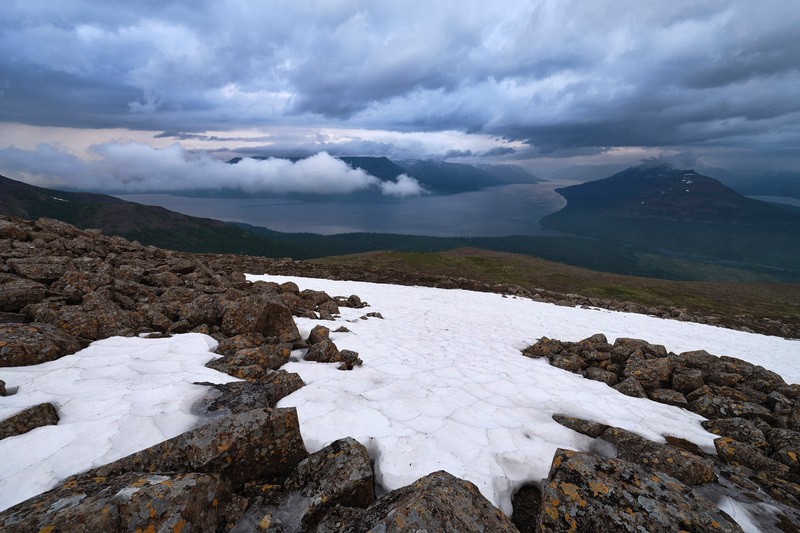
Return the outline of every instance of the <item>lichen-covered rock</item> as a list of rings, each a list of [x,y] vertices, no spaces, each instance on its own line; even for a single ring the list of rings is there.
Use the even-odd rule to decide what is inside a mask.
[[[336,441],[303,460],[287,479],[284,485],[285,490],[298,490],[302,496],[308,499],[307,509],[302,519],[304,526],[308,528],[316,524],[329,509],[337,505],[360,508],[366,508],[374,502],[374,479],[369,455],[365,447],[350,437]]]
[[[280,342],[293,342],[299,340],[300,336],[290,310],[284,304],[277,295],[266,293],[260,293],[232,301],[228,300],[223,303],[223,312],[221,324],[221,329],[226,335],[233,336],[241,334],[260,334],[266,337],[277,337]]]
[[[478,490],[472,483],[455,477],[445,471],[438,471],[424,477],[412,484],[383,495],[362,514],[355,523],[344,531],[362,533],[369,531],[388,533],[413,532],[423,531],[449,533],[466,533],[517,532],[516,528],[509,518],[493,506]]]
[[[640,398],[647,398],[647,395],[644,389],[637,379],[633,377],[628,377],[613,387],[616,390],[628,396]]]
[[[651,441],[624,429],[611,427],[599,437],[617,447],[618,458],[635,463],[647,469],[662,472],[690,486],[711,482],[716,479],[711,462],[676,447]]]
[[[727,437],[721,437],[714,440],[715,447],[719,458],[726,463],[735,466],[744,466],[758,472],[765,472],[779,477],[783,479],[787,479],[790,473],[790,468],[784,464],[767,457],[757,448],[748,444],[739,442]]]
[[[662,473],[648,471],[632,463],[619,459],[600,458],[589,454],[559,449],[555,454],[549,475],[543,490],[542,511],[539,517],[538,530],[552,532],[587,531],[672,533],[678,531],[709,532],[742,532],[741,528],[727,515],[707,500],[694,494],[691,489],[679,481]]]
[[[554,414],[552,417],[555,421],[562,425],[575,431],[593,438],[596,438],[603,434],[609,427],[608,425],[596,422],[573,417],[563,416],[565,415]]]
[[[57,280],[68,271],[74,269],[75,264],[73,259],[68,257],[56,256],[49,255],[7,259],[7,263],[11,268],[14,273],[24,278],[43,283],[51,283]]]
[[[599,381],[605,383],[610,386],[616,385],[618,381],[618,377],[615,373],[596,367],[590,367],[584,371],[584,377],[592,380]]]
[[[286,476],[308,455],[301,436],[296,411],[292,409],[256,409],[213,420],[205,425],[82,475],[108,476],[130,471],[161,472],[200,472],[217,474],[230,481],[234,488],[248,481],[282,479]]]
[[[306,342],[310,345],[317,344],[325,340],[330,340],[330,329],[324,326],[318,325],[311,329],[311,331]]]
[[[574,373],[581,373],[584,369],[588,367],[588,363],[584,359],[577,355],[561,353],[550,356],[550,364],[555,367]]]
[[[613,347],[624,350],[630,355],[638,351],[644,356],[659,358],[667,356],[667,349],[662,345],[655,345],[650,343],[645,340],[632,338],[618,338],[614,343]]]
[[[38,405],[28,408],[4,420],[0,420],[0,439],[6,438],[23,434],[39,427],[58,424],[59,418],[56,409],[51,403],[43,403]]]
[[[287,343],[281,344],[271,344],[250,348],[241,349],[232,356],[230,356],[230,364],[237,366],[260,365],[268,369],[276,370],[288,362],[292,349],[292,345]]]
[[[25,366],[38,364],[58,359],[64,356],[78,351],[81,347],[78,341],[72,336],[59,330],[52,325],[39,323],[21,324],[0,324],[0,367]]]
[[[703,386],[704,382],[703,373],[701,370],[694,368],[678,368],[673,372],[672,383],[672,389],[683,394],[687,394]]]
[[[37,303],[41,301],[45,298],[46,290],[45,286],[40,283],[8,274],[0,274],[0,311],[5,312],[17,312],[27,305]]]
[[[545,357],[548,358],[552,355],[558,353],[564,348],[560,341],[551,339],[547,337],[543,337],[534,344],[523,350],[522,352],[526,357],[535,358]]]
[[[663,357],[652,359],[648,359],[641,357],[630,357],[624,369],[624,377],[633,377],[638,380],[645,390],[651,390],[659,388],[668,388],[675,363],[671,358]]]
[[[8,533],[59,532],[93,533],[97,532],[192,531],[214,531],[217,524],[220,500],[226,498],[230,488],[219,476],[198,473],[178,474],[150,474],[134,472],[109,478],[99,477],[70,480],[51,490],[19,504],[0,513],[0,530]]]
[[[690,406],[691,410],[709,419],[726,418],[732,418],[736,417],[749,419],[754,418],[760,418],[768,422],[774,421],[774,417],[768,408],[762,406],[754,403],[741,401],[732,400],[728,398],[711,394],[706,394],[691,402]]]
[[[669,389],[657,389],[650,391],[649,396],[653,401],[688,409],[689,404],[684,395],[679,392]]]
[[[234,414],[256,409],[275,406],[279,400],[304,386],[303,381],[297,373],[289,373],[284,370],[268,372],[260,382],[241,381],[222,384],[208,384],[216,390],[200,403],[200,408],[209,412],[227,410]]]
[[[225,355],[233,355],[238,351],[243,349],[252,348],[266,344],[267,344],[267,340],[262,334],[241,334],[221,340],[218,345],[215,351],[220,354]]]
[[[703,428],[710,432],[721,436],[728,437],[740,442],[752,445],[760,449],[764,449],[769,447],[765,434],[750,420],[736,417],[707,420],[702,422]]]
[[[358,353],[350,350],[339,350],[331,340],[324,339],[311,345],[304,357],[305,360],[329,363],[342,363],[339,368],[345,370],[351,370],[353,367],[362,363],[358,357]]]

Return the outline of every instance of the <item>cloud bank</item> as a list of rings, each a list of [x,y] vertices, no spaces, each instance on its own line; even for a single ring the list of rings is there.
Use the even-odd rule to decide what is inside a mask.
[[[0,170],[6,174],[34,184],[49,187],[65,187],[95,191],[136,192],[231,188],[254,194],[348,194],[361,191],[377,191],[384,195],[400,198],[419,195],[426,192],[416,180],[405,175],[398,176],[395,182],[383,181],[324,152],[297,161],[275,158],[263,160],[246,158],[235,164],[215,159],[205,152],[186,151],[178,142],[160,150],[139,142],[97,144],[90,149],[95,159],[84,160],[55,145],[39,144],[35,150],[21,150],[13,147],[0,150]]]

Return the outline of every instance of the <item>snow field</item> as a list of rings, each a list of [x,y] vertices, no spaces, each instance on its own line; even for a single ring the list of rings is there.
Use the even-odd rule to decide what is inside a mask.
[[[57,425],[41,427],[25,434],[0,440],[0,511],[51,488],[68,476],[118,459],[173,437],[197,426],[200,418],[192,413],[192,405],[207,392],[207,387],[192,384],[198,382],[225,383],[236,379],[203,366],[219,355],[209,352],[218,344],[210,337],[198,334],[184,334],[164,339],[148,339],[115,337],[95,342],[85,349],[52,362],[26,367],[0,368],[0,378],[11,387],[18,387],[18,393],[0,399],[0,421],[28,407],[45,402],[54,403],[60,419]]]
[[[396,489],[440,468],[474,483],[489,500],[510,515],[510,496],[523,484],[546,478],[553,455],[558,447],[598,452],[594,440],[568,429],[552,420],[553,413],[586,418],[627,429],[659,442],[666,433],[688,439],[713,454],[715,437],[700,426],[701,417],[686,410],[620,394],[610,387],[523,356],[520,351],[543,336],[574,342],[601,331],[613,342],[618,337],[642,338],[676,352],[704,349],[717,355],[729,355],[762,365],[783,375],[790,382],[798,382],[800,342],[635,314],[564,307],[487,293],[279,276],[247,276],[250,281],[296,281],[301,287],[325,291],[332,295],[356,294],[372,305],[363,309],[342,308],[342,318],[334,322],[296,319],[302,335],[307,335],[315,325],[346,326],[351,333],[331,333],[338,348],[358,351],[365,365],[352,371],[339,371],[332,365],[301,361],[301,351],[283,369],[299,373],[307,385],[279,402],[279,407],[297,407],[306,447],[312,452],[339,438],[350,436],[366,445],[375,463],[376,479],[384,490]],[[371,310],[381,312],[385,319],[358,319]]]

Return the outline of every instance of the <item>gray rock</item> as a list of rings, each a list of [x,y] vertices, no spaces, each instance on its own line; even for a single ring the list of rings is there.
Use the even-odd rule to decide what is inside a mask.
[[[687,409],[689,408],[689,404],[684,395],[679,392],[669,389],[657,389],[650,391],[649,397],[654,401]]]
[[[370,458],[365,447],[350,437],[334,442],[303,460],[284,482],[284,489],[300,491],[301,495],[309,500],[307,509],[302,519],[305,528],[310,528],[320,521],[324,514],[333,507],[338,505],[347,507],[366,508],[374,502],[374,480]]]
[[[242,381],[223,384],[208,384],[216,390],[206,399],[200,402],[200,410],[212,412],[226,410],[233,414],[245,412],[251,410],[275,406],[279,400],[304,386],[303,381],[297,373],[289,373],[284,370],[268,372],[259,382]]]
[[[301,436],[296,411],[292,409],[256,409],[213,420],[205,425],[99,468],[81,476],[109,476],[131,471],[160,472],[199,472],[217,474],[230,481],[234,488],[248,481],[266,481],[284,478],[308,455]]]
[[[584,371],[584,377],[592,380],[599,381],[605,383],[610,386],[616,385],[618,381],[618,377],[615,373],[596,367],[590,367]]]
[[[472,483],[455,477],[443,470],[428,475],[410,485],[393,491],[381,497],[373,504],[345,531],[363,533],[369,531],[386,533],[415,532],[421,531],[449,533],[466,533],[517,532],[516,528],[509,518],[489,503]]]
[[[694,368],[678,368],[673,372],[672,385],[672,389],[683,394],[687,394],[703,386],[704,382],[703,373],[701,370]]]
[[[743,418],[733,417],[708,420],[701,422],[703,428],[712,433],[722,436],[731,438],[737,441],[751,445],[763,450],[769,447],[765,434],[751,421]]]
[[[599,437],[617,447],[618,458],[635,463],[646,469],[661,472],[679,480],[687,485],[692,486],[712,482],[716,478],[711,462],[676,447],[651,441],[633,433],[620,428],[609,428]]]
[[[325,340],[330,340],[330,329],[324,326],[318,325],[311,330],[307,342],[310,345],[316,344]]]
[[[543,492],[543,509],[539,516],[538,531],[556,532],[585,531],[672,533],[678,531],[709,532],[742,532],[741,528],[726,514],[709,501],[694,494],[689,487],[665,474],[646,470],[632,463],[619,459],[600,458],[589,454],[560,449],[556,452]]]
[[[0,275],[0,311],[5,312],[15,312],[19,311],[28,304],[33,304],[42,301],[45,297],[46,290],[44,285],[33,281],[7,274]]]
[[[109,532],[180,531],[212,531],[216,529],[219,512],[218,502],[226,497],[231,489],[219,476],[199,473],[175,474],[151,474],[135,472],[107,478],[99,477],[68,481],[55,488],[0,513],[0,530],[8,533],[49,532],[62,532],[91,533],[105,531]]]
[[[593,438],[596,438],[603,434],[609,427],[608,425],[596,422],[573,417],[563,416],[565,415],[554,414],[552,417],[555,421],[564,426],[577,432]]]
[[[647,398],[646,392],[637,379],[633,377],[629,377],[619,383],[612,388],[628,396],[642,398]]]

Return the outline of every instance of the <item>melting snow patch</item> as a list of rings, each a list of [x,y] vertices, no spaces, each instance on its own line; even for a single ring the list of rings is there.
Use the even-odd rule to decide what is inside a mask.
[[[41,427],[25,434],[0,440],[0,511],[50,488],[68,476],[113,461],[182,433],[196,426],[200,418],[191,412],[192,406],[208,389],[193,382],[223,383],[238,380],[205,367],[205,363],[218,356],[209,351],[217,346],[213,338],[199,334],[185,334],[163,339],[147,339],[115,337],[96,342],[79,352],[48,363],[25,367],[0,368],[0,379],[19,388],[16,395],[0,398],[0,420],[39,403],[52,402],[57,408],[60,419],[58,425]]]
[[[665,320],[636,314],[563,307],[488,293],[276,276],[248,276],[248,280],[295,281],[303,286],[337,295],[358,294],[386,319],[357,320],[364,310],[342,308],[342,320],[352,332],[330,334],[339,347],[358,351],[365,364],[352,371],[339,371],[329,365],[302,361],[287,363],[285,370],[299,373],[307,385],[281,401],[279,407],[297,406],[304,440],[312,452],[345,435],[354,437],[369,448],[380,488],[392,490],[439,469],[474,482],[484,495],[508,514],[511,510],[510,497],[520,485],[546,478],[556,447],[590,451],[593,440],[557,424],[551,417],[556,413],[590,419],[628,429],[656,441],[664,434],[683,437],[712,452],[714,436],[700,427],[701,416],[679,408],[623,395],[605,385],[550,366],[546,361],[526,358],[519,351],[544,336],[572,342],[601,331],[613,342],[617,337],[643,338],[677,352],[697,349],[739,357],[781,373],[789,381],[798,382],[800,369],[793,361],[800,350],[799,342],[690,323]],[[296,319],[302,334],[307,335],[317,320]]]

